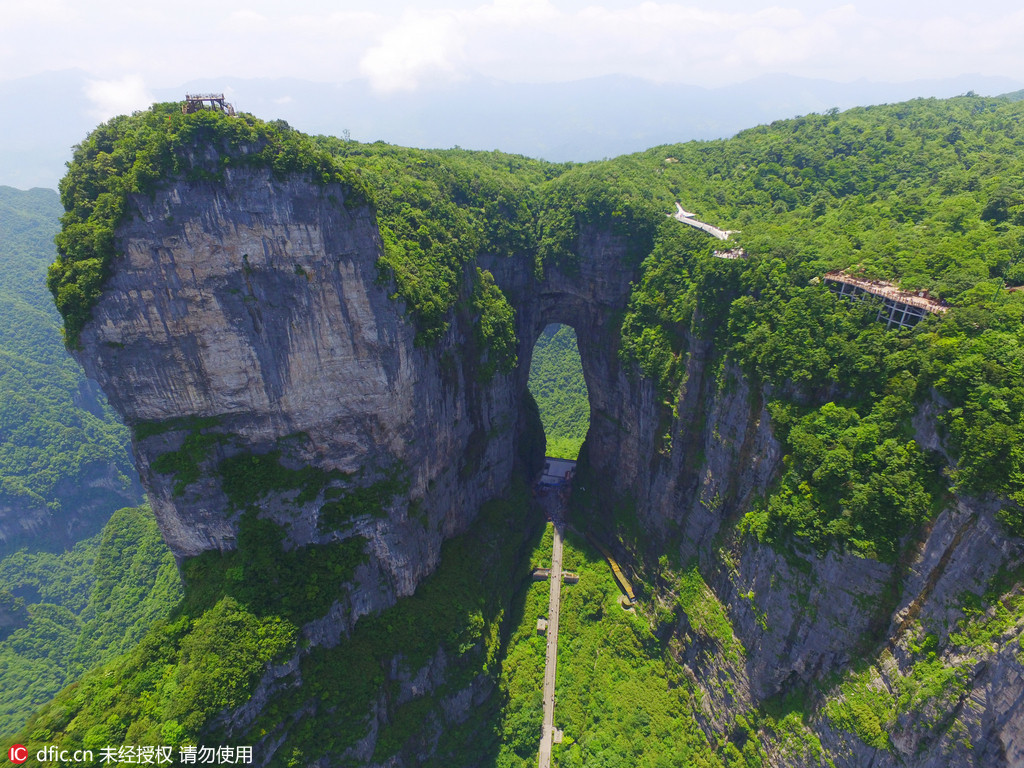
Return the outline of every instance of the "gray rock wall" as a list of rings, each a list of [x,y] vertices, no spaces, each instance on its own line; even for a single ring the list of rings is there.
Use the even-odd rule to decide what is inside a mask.
[[[228,170],[222,184],[178,182],[149,197],[134,199],[135,215],[117,231],[121,257],[82,337],[81,361],[129,424],[170,420],[181,427],[136,440],[134,448],[140,471],[166,540],[179,559],[233,545],[238,523],[212,469],[225,456],[283,449],[293,464],[352,474],[362,469],[366,483],[385,470],[399,466],[409,482],[408,498],[396,501],[385,519],[362,519],[347,533],[364,535],[390,596],[367,600],[376,607],[407,593],[436,565],[442,541],[467,527],[480,503],[508,486],[513,460],[515,391],[507,377],[481,386],[461,354],[466,332],[457,322],[438,347],[426,350],[414,346],[414,329],[378,278],[379,234],[370,208],[346,208],[343,189],[300,180],[276,181],[268,172]],[[207,432],[230,437],[210,450],[200,479],[175,496],[175,475],[153,471],[153,460],[182,445],[196,419],[216,420]],[[321,497],[297,510],[284,498],[269,498],[260,513],[287,525],[293,545],[319,540],[316,522]],[[410,501],[418,502],[426,523],[408,518]],[[460,472],[471,461],[476,472]],[[445,355],[457,364],[442,366]]]

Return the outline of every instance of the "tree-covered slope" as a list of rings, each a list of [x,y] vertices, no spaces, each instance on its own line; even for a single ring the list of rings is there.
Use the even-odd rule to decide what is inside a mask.
[[[53,238],[59,228],[60,206],[56,193],[41,189],[25,192],[0,186],[0,532],[0,553],[16,545],[62,546],[98,532],[114,508],[140,499],[128,450],[128,435],[95,387],[89,384],[61,342],[60,319],[45,288],[46,269],[55,257]]]
[[[937,504],[935,467],[904,434],[915,403],[931,390],[948,400],[949,450],[960,456],[955,479],[963,489],[1019,498],[1024,487],[1021,459],[1015,456],[1024,401],[1014,383],[1021,296],[1002,289],[1021,279],[1024,171],[1019,157],[1021,102],[968,96],[944,101],[926,100],[800,118],[748,130],[729,140],[660,147],[637,155],[567,168],[493,153],[433,152],[303,137],[285,126],[210,114],[187,117],[164,104],[134,118],[116,118],[83,142],[61,192],[68,211],[51,282],[73,343],[114,253],[111,234],[131,194],[149,190],[168,172],[213,179],[220,171],[196,147],[218,145],[228,163],[267,164],[279,172],[302,172],[344,181],[377,211],[384,247],[380,266],[391,275],[426,344],[443,334],[461,297],[472,302],[484,375],[515,365],[513,309],[485,272],[470,280],[473,260],[481,253],[536,253],[538,275],[547,263],[571,269],[581,226],[599,224],[628,237],[632,258],[647,259],[623,325],[622,355],[661,385],[669,404],[682,377],[687,332],[716,336],[717,350],[779,394],[772,407],[793,461],[786,481],[753,528],[765,536],[795,533],[818,546],[837,541],[889,557],[898,538]],[[889,334],[869,322],[870,310],[841,305],[812,281],[835,268],[895,281],[908,290],[928,290],[955,309],[909,334]],[[734,229],[749,258],[739,262],[712,260],[710,239],[666,218],[677,199],[718,226]],[[855,413],[833,412],[835,435],[800,459],[798,419],[818,419],[806,409],[832,402]],[[1021,516],[1016,500],[1006,513],[1011,525]],[[871,478],[883,463],[891,474],[880,482]]]
[[[164,618],[182,595],[177,570],[148,507],[124,508],[113,515],[100,534],[82,541],[69,551],[58,554],[22,550],[0,561],[0,686],[5,691],[0,714],[0,734],[11,734],[20,729],[35,710],[82,673],[133,648],[157,619]]]
[[[435,341],[448,326],[448,314],[461,292],[462,272],[481,250],[508,255],[531,247],[534,237],[536,185],[557,174],[561,166],[495,152],[430,151],[305,136],[281,121],[265,122],[245,113],[234,119],[212,110],[184,116],[176,103],[154,105],[148,112],[117,117],[96,129],[77,149],[67,175],[61,180],[61,199],[66,211],[57,241],[59,257],[49,272],[48,285],[63,316],[67,344],[76,346],[116,253],[114,230],[126,214],[130,195],[152,192],[163,179],[178,175],[194,180],[218,180],[229,167],[267,167],[280,176],[290,173],[306,174],[318,183],[340,183],[346,188],[346,205],[372,204],[376,211],[384,252],[380,267],[388,271],[417,326],[421,342]],[[491,363],[506,369],[516,361],[506,341],[515,337],[508,324],[503,295],[489,295],[483,277],[472,292],[486,322],[480,323],[482,346],[493,350]]]
[[[669,145],[605,162],[578,166],[552,183],[553,201],[582,216],[657,225],[656,213],[674,213],[674,200],[718,227],[742,231],[738,241],[760,256],[778,256],[797,261],[812,276],[824,268],[855,267],[872,276],[897,279],[909,290],[925,288],[954,303],[981,281],[1003,278],[1010,284],[1021,283],[1016,266],[1021,261],[1016,228],[1022,224],[1022,164],[1019,154],[1021,102],[967,96],[948,100],[927,99],[796,118],[746,130],[729,140]]]
[[[575,332],[568,326],[551,325],[544,329],[534,348],[529,377],[529,389],[538,405],[547,443],[546,456],[576,459],[587,432],[590,413],[587,390],[582,370]]]
[[[141,497],[128,449],[128,434],[95,386],[88,382],[61,342],[60,317],[45,286],[47,268],[53,259],[61,209],[56,192],[43,189],[24,191],[0,186],[0,556],[0,688],[5,690],[0,715],[0,733],[11,733],[21,727],[28,715],[83,671],[133,646],[157,615],[165,613],[177,598],[177,572],[148,509],[116,509]]]
[[[18,737],[26,741],[56,740],[69,749],[117,743],[250,745],[266,760],[270,741],[276,744],[272,765],[305,765],[319,759],[335,759],[369,740],[374,761],[398,756],[421,765],[484,764],[498,751],[502,698],[488,695],[500,672],[511,617],[520,617],[521,591],[529,581],[529,552],[537,538],[539,517],[522,485],[507,498],[488,505],[470,531],[446,543],[439,568],[414,593],[381,612],[365,616],[335,645],[310,648],[298,627],[323,613],[364,559],[361,538],[294,552],[287,562],[273,564],[281,533],[271,522],[253,520],[236,553],[208,553],[187,565],[184,596],[167,621],[155,623],[135,649],[82,676],[33,717]],[[221,716],[244,703],[260,685],[268,699],[256,719],[230,723]],[[298,663],[303,685],[266,686],[265,667],[272,661],[282,675]],[[378,730],[364,716],[377,701],[387,710],[387,724]],[[411,675],[425,676],[433,683],[409,686]],[[97,751],[93,765],[103,765]]]
[[[944,457],[925,454],[912,435],[911,418],[924,400],[935,400],[953,467],[949,471],[955,488],[971,493],[996,493],[1006,501],[1003,519],[1011,530],[1021,531],[1024,457],[1020,452],[1024,413],[1022,326],[1024,295],[1007,289],[1019,283],[1024,255],[1024,158],[1020,155],[1022,105],[1010,100],[965,97],[943,101],[926,100],[799,118],[745,131],[729,141],[669,146],[568,172],[552,183],[564,209],[584,209],[648,238],[652,244],[623,325],[622,356],[660,383],[670,407],[685,371],[688,344],[695,338],[713,339],[721,361],[732,361],[770,393],[769,411],[789,454],[780,486],[749,519],[750,530],[766,540],[796,534],[798,540],[821,548],[837,542],[869,555],[892,557],[902,536],[942,505]],[[927,290],[950,308],[910,331],[889,331],[874,321],[877,306],[851,305],[834,297],[819,283],[823,273],[836,269],[893,281],[908,290]],[[676,199],[715,225],[735,230],[748,258],[736,260],[712,258],[720,243],[672,220],[655,220]],[[619,208],[608,212],[607,178],[613,179]]]

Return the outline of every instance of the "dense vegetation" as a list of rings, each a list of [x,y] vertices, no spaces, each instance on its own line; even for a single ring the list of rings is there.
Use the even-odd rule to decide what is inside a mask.
[[[658,766],[668,761],[692,766],[720,766],[745,763],[725,762],[696,722],[694,689],[681,668],[660,645],[644,615],[626,611],[617,603],[621,594],[608,566],[599,553],[575,537],[567,538],[563,566],[580,574],[580,582],[564,589],[558,676],[556,694],[558,723],[568,738],[556,748],[553,763],[560,766]]]
[[[764,388],[788,455],[784,477],[748,522],[748,530],[768,541],[788,537],[818,549],[837,544],[873,557],[893,557],[904,535],[943,503],[942,459],[922,453],[909,422],[921,401],[930,397],[943,407],[942,427],[956,464],[951,484],[966,492],[999,494],[1009,501],[1003,518],[1012,530],[1024,530],[1024,454],[1015,449],[1024,437],[1020,339],[1024,295],[1004,289],[1024,281],[1024,192],[1020,102],[967,96],[808,116],[748,130],[729,140],[662,147],[610,161],[566,168],[497,153],[435,152],[302,136],[282,125],[209,113],[184,117],[169,104],[101,126],[79,149],[61,190],[67,212],[50,281],[73,343],[113,255],[112,229],[125,211],[127,194],[151,190],[168,173],[203,179],[220,174],[223,164],[252,163],[346,185],[351,202],[370,201],[377,212],[384,248],[380,264],[417,324],[421,344],[440,338],[457,312],[471,322],[483,379],[515,365],[514,311],[490,275],[471,265],[479,253],[534,256],[538,276],[551,264],[572,270],[579,227],[592,223],[626,236],[641,274],[622,324],[622,358],[659,383],[669,410],[673,409],[691,337],[714,337],[720,362],[733,363]],[[871,320],[876,308],[837,301],[815,280],[836,267],[897,282],[907,289],[928,290],[952,309],[910,331],[887,332]],[[746,260],[713,259],[711,238],[664,217],[677,199],[716,225],[738,230]]]
[[[970,96],[941,102],[929,100],[803,117],[746,131],[731,140],[663,147],[591,168],[594,176],[610,172],[644,181],[666,210],[674,197],[715,225],[740,230],[747,260],[713,259],[714,240],[669,220],[660,224],[623,324],[623,357],[659,383],[671,408],[692,336],[716,339],[719,364],[735,363],[770,395],[769,409],[787,452],[784,474],[774,492],[748,519],[748,530],[772,542],[793,534],[806,545],[822,548],[838,543],[869,556],[893,557],[904,534],[942,504],[945,485],[970,493],[997,493],[1007,501],[1002,518],[1013,531],[1024,530],[1024,455],[1016,449],[1024,435],[1022,324],[1024,295],[1004,289],[1024,277],[1024,161],[1021,156],[1021,103]],[[876,306],[847,304],[816,284],[823,273],[836,267],[897,282],[907,289],[928,290],[951,308],[910,331],[887,331],[873,320]],[[948,449],[956,463],[949,480],[938,475],[946,459],[921,452],[910,418],[927,399],[937,402]]]
[[[135,646],[155,620],[164,618],[181,597],[178,572],[148,507],[122,509],[113,515],[102,532],[60,555],[22,550],[0,561],[0,613],[7,619],[0,626],[0,687],[4,692],[0,713],[0,734],[11,734],[22,727],[31,713],[85,671],[110,660]]]
[[[501,737],[495,729],[501,702],[495,697],[463,714],[461,722],[445,723],[444,713],[448,699],[480,680],[495,679],[500,671],[508,613],[520,615],[512,605],[514,592],[528,580],[526,553],[535,541],[539,516],[528,511],[526,489],[520,486],[508,499],[486,506],[471,531],[445,544],[439,569],[421,584],[414,595],[381,612],[361,617],[351,634],[334,647],[301,647],[302,686],[276,690],[263,714],[248,732],[226,736],[214,715],[247,699],[267,663],[292,657],[298,649],[297,625],[327,610],[321,601],[314,611],[306,604],[311,596],[345,600],[342,584],[361,560],[362,538],[356,537],[324,547],[312,547],[289,553],[302,561],[293,568],[279,550],[280,531],[267,521],[244,521],[236,552],[204,555],[187,562],[185,596],[168,620],[156,624],[134,650],[86,676],[65,690],[33,718],[19,738],[37,743],[56,742],[69,749],[125,743],[177,745],[206,738],[206,743],[255,745],[269,732],[285,738],[273,765],[301,765],[321,755],[338,755],[367,734],[370,702],[387,701],[386,723],[378,734],[375,754],[380,760],[397,753],[417,754],[426,739],[440,735],[436,765],[447,765],[455,755],[459,764],[496,752]],[[444,654],[445,683],[440,689],[399,697],[406,676],[437,662],[439,650]],[[324,563],[346,562],[334,585],[322,581]]]
[[[492,279],[469,268],[480,252],[506,257],[532,252],[537,246],[538,187],[563,167],[498,152],[472,152],[460,150],[431,151],[390,146],[380,142],[368,145],[317,136],[318,145],[358,169],[360,179],[369,187],[385,247],[380,267],[394,279],[397,290],[417,324],[419,342],[427,344],[440,338],[449,327],[450,313],[460,298],[471,300],[472,317],[481,331],[477,341],[493,351],[486,363],[488,370],[506,370],[516,363],[514,329],[510,324],[511,309]]]
[[[59,229],[60,201],[53,191],[37,189],[24,192],[0,186],[0,506],[6,538],[0,552],[0,614],[0,733],[10,734],[21,726],[32,712],[82,672],[131,648],[156,617],[164,615],[178,598],[178,575],[148,509],[116,509],[141,499],[129,479],[135,473],[128,450],[128,433],[61,344],[60,319],[45,288],[46,269],[54,256],[53,238]]]
[[[24,192],[0,186],[0,506],[23,516],[58,514],[64,517],[64,528],[83,536],[94,536],[115,508],[140,501],[128,482],[134,471],[128,451],[128,431],[116,421],[112,411],[87,383],[79,367],[61,345],[60,320],[45,289],[45,272],[54,255],[53,238],[59,227],[60,206],[54,192],[40,189]],[[32,540],[35,545],[59,546],[67,542],[67,531],[42,530]]]
[[[490,271],[476,269],[477,275],[473,292],[471,305],[474,312],[474,337],[483,353],[480,357],[479,368],[479,378],[486,383],[497,373],[507,374],[511,372],[517,363],[514,311],[504,294],[496,284]]]
[[[49,268],[48,285],[63,319],[67,344],[74,347],[100,293],[116,249],[114,230],[128,212],[130,195],[154,192],[160,180],[176,174],[195,181],[220,179],[225,169],[238,165],[270,168],[275,174],[303,173],[324,184],[341,183],[352,203],[366,202],[368,193],[347,164],[340,163],[307,138],[280,122],[267,123],[245,115],[229,120],[220,112],[206,111],[184,116],[177,104],[160,104],[132,116],[119,116],[98,127],[76,148],[68,172],[60,183],[61,201],[66,211],[56,241],[60,258]]]
[[[361,537],[281,553],[282,531],[268,521],[243,518],[236,551],[208,553],[185,563],[185,594],[166,620],[156,621],[132,650],[82,677],[31,718],[20,738],[38,743],[59,742],[69,748],[98,749],[104,745],[132,744],[177,745],[196,742],[201,734],[209,734],[215,714],[248,700],[267,663],[294,653],[299,625],[326,610],[363,558]],[[97,750],[96,765],[102,764]]]
[[[535,345],[529,373],[529,389],[539,409],[547,444],[545,456],[576,460],[589,425],[590,412],[587,389],[583,374],[575,333],[570,326],[549,325],[542,332]]]
[[[668,590],[678,596],[674,613],[645,602],[629,612],[619,604],[621,593],[604,558],[581,537],[571,532],[565,540],[563,566],[579,574],[579,583],[563,585],[554,725],[563,731],[563,742],[553,748],[552,766],[652,766],[681,765],[705,768],[757,768],[769,764],[766,743],[774,754],[823,764],[822,745],[808,729],[804,713],[783,702],[745,711],[738,705],[727,736],[709,735],[702,692],[679,660],[694,646],[713,649],[731,664],[742,664],[747,654],[733,633],[726,608],[718,602],[695,568],[686,571]],[[536,764],[542,714],[541,686],[545,656],[545,638],[534,631],[537,617],[546,616],[549,584],[544,580],[529,587],[505,652],[500,679],[503,704],[500,725],[501,745],[494,765],[500,768],[526,768]],[[551,533],[550,526],[531,556],[537,566],[550,565]],[[675,619],[683,617],[692,630],[682,638],[667,632]]]
[[[495,765],[499,768],[511,768],[534,765],[537,761],[543,718],[543,684],[546,656],[546,635],[536,631],[537,620],[548,615],[550,584],[547,580],[529,581],[522,598],[522,602],[510,616],[510,629],[508,642],[503,655],[499,682],[502,705],[497,727],[500,739]],[[550,568],[553,542],[553,529],[550,524],[545,527],[543,535],[530,554],[531,566],[537,568]]]
[[[257,733],[283,731],[287,736],[274,765],[302,765],[321,756],[338,756],[368,734],[366,714],[372,701],[386,701],[386,725],[379,731],[373,759],[380,761],[399,753],[407,758],[424,753],[432,739],[439,738],[437,750],[429,765],[472,764],[495,750],[496,738],[492,731],[501,701],[492,696],[484,706],[462,714],[458,722],[448,722],[444,712],[466,687],[494,678],[500,669],[505,624],[513,594],[527,577],[522,548],[536,529],[537,515],[529,513],[526,489],[519,486],[506,499],[486,505],[470,532],[445,543],[439,568],[418,587],[416,593],[381,613],[361,618],[352,633],[335,648],[315,648],[302,661],[302,674],[307,686],[279,694],[254,728]],[[402,683],[426,669],[446,669],[443,685],[430,691],[409,692]],[[302,711],[301,702],[312,697],[313,711]]]
[[[73,347],[98,298],[116,250],[114,230],[130,209],[130,195],[154,192],[163,178],[180,177],[195,181],[217,179],[232,166],[268,167],[278,176],[290,173],[305,174],[317,183],[343,185],[346,206],[373,203],[384,247],[380,268],[393,282],[417,326],[419,343],[435,342],[447,329],[458,298],[470,299],[485,368],[506,371],[515,364],[515,336],[508,302],[486,272],[465,288],[464,272],[480,251],[501,255],[520,253],[535,247],[535,185],[557,172],[557,166],[498,153],[438,152],[391,147],[383,144],[364,145],[325,137],[309,138],[280,121],[268,123],[245,114],[233,119],[212,110],[184,116],[176,104],[159,104],[144,112],[115,118],[95,130],[76,150],[68,173],[61,182],[61,200],[66,210],[57,240],[59,259],[50,269],[48,284],[64,320],[66,342]]]

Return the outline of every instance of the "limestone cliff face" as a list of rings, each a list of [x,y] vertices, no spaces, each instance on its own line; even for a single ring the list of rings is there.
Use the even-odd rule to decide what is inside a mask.
[[[994,608],[974,620],[976,636],[961,630],[965,595],[981,595],[1024,564],[1024,546],[996,522],[998,500],[959,497],[934,520],[903,563],[883,563],[832,551],[823,555],[784,553],[737,535],[733,524],[772,480],[783,455],[763,406],[766,393],[752,391],[739,372],[719,363],[709,367],[711,348],[694,340],[668,446],[657,428],[657,404],[647,398],[648,408],[630,419],[607,466],[636,460],[648,470],[621,475],[622,493],[635,499],[646,535],[665,548],[677,548],[682,562],[697,562],[713,597],[729,617],[740,660],[723,653],[722,640],[703,633],[685,613],[676,612],[676,653],[702,691],[708,734],[730,732],[736,716],[770,698],[800,690],[816,711],[803,738],[821,747],[801,752],[769,741],[770,765],[789,766],[1017,766],[1024,761],[1024,622]],[[863,735],[838,726],[833,713],[864,691],[881,694],[878,724],[887,745],[868,745]],[[930,400],[915,418],[918,443],[928,450],[941,450],[934,417],[941,404]],[[655,599],[672,605],[673,585],[656,582]],[[638,559],[658,554],[649,540],[635,546]],[[644,383],[633,383],[631,408],[643,400]],[[848,687],[850,670],[869,670]]]
[[[892,612],[884,646],[867,672],[868,684],[877,691],[897,691],[910,700],[910,706],[898,708],[890,733],[891,747],[875,749],[823,717],[815,723],[823,744],[831,753],[844,756],[846,766],[1014,766],[1024,764],[1024,659],[1021,652],[1022,628],[1019,621],[998,621],[992,612],[981,620],[995,630],[982,641],[956,633],[965,592],[981,593],[1007,564],[1019,567],[1023,556],[1018,544],[1009,542],[994,519],[992,503],[973,499],[959,499],[955,507],[942,512],[908,570],[896,609]],[[936,660],[953,673],[942,679],[942,687],[924,694],[914,687],[918,682],[914,667],[922,663],[913,646],[921,640],[920,626],[937,635]]]
[[[590,478],[603,482],[612,499],[632,501],[643,533],[622,552],[644,582],[651,583],[654,601],[672,604],[674,585],[651,579],[652,559],[673,548],[682,563],[695,562],[730,620],[741,660],[733,662],[717,640],[695,631],[686,615],[677,612],[677,654],[702,690],[709,737],[730,732],[738,715],[774,697],[801,690],[818,712],[808,725],[807,739],[818,739],[823,749],[805,754],[769,748],[771,765],[902,766],[1013,766],[1024,763],[1024,631],[1020,620],[998,626],[993,642],[972,644],[956,633],[966,594],[982,595],[1004,574],[1024,565],[1024,547],[994,520],[999,501],[959,497],[934,520],[903,563],[884,563],[834,551],[821,555],[781,552],[736,534],[735,523],[776,477],[784,451],[775,437],[765,403],[772,393],[753,388],[738,369],[723,363],[710,342],[690,337],[683,385],[672,416],[652,382],[624,371],[617,357],[618,331],[606,327],[629,295],[616,292],[629,280],[624,244],[592,232],[580,239],[583,287],[551,293],[569,309],[555,312],[557,321],[575,325],[591,399],[592,419],[584,450]],[[874,747],[836,725],[827,713],[847,696],[840,685],[812,693],[871,660],[876,676],[871,684],[891,696],[887,748]],[[935,423],[943,404],[937,398],[925,403],[914,421],[920,446],[945,456]],[[929,664],[951,681],[940,690],[924,693]],[[603,298],[580,310],[576,298],[596,286]],[[918,648],[929,634],[937,639],[933,657]],[[555,274],[549,283],[557,285],[566,277]]]
[[[82,340],[81,361],[129,424],[158,422],[171,427],[136,440],[134,447],[141,475],[165,538],[178,558],[232,546],[238,526],[212,468],[227,455],[281,450],[287,464],[362,474],[362,483],[389,469],[404,474],[410,491],[383,519],[360,520],[351,532],[368,536],[373,556],[366,583],[376,585],[379,570],[387,587],[368,586],[364,611],[410,593],[436,563],[441,542],[467,526],[481,502],[508,486],[512,463],[514,389],[506,378],[479,385],[459,354],[467,331],[457,322],[439,346],[426,350],[414,346],[414,329],[378,278],[379,234],[370,208],[346,208],[343,190],[302,180],[277,181],[266,171],[228,171],[222,184],[178,182],[151,197],[136,198],[134,216],[117,232],[122,253]],[[208,424],[207,433],[226,436],[203,459],[201,478],[175,495],[175,475],[153,471],[152,460],[180,446],[197,423]],[[317,513],[322,497],[299,507],[271,497],[261,512],[287,527],[294,546],[318,540]],[[421,519],[409,520],[409,503],[419,502]]]
[[[384,516],[360,518],[345,531],[323,532],[317,523],[324,496],[300,504],[283,494],[263,500],[260,512],[285,526],[292,546],[352,535],[365,535],[370,559],[327,615],[303,629],[310,643],[332,645],[358,618],[410,593],[437,564],[442,541],[467,528],[482,503],[508,487],[524,432],[522,404],[533,344],[545,324],[558,321],[575,327],[591,399],[591,426],[584,449],[590,477],[604,478],[615,499],[633,500],[643,534],[620,554],[651,584],[651,599],[672,606],[673,585],[651,576],[660,553],[671,547],[683,563],[695,563],[728,617],[741,654],[732,659],[683,612],[675,610],[672,648],[703,690],[708,732],[727,733],[739,714],[782,692],[801,690],[816,700],[817,714],[808,727],[824,752],[772,751],[773,765],[821,765],[827,759],[837,766],[1008,766],[1021,764],[1024,686],[1018,627],[1007,628],[998,645],[968,653],[950,637],[962,591],[982,592],[999,570],[1022,563],[1024,552],[995,527],[992,503],[964,498],[939,516],[908,563],[886,564],[845,555],[784,554],[736,535],[734,522],[773,481],[783,455],[764,406],[767,395],[717,359],[711,343],[690,338],[686,374],[676,404],[665,404],[652,383],[625,370],[618,357],[619,321],[638,271],[622,236],[585,226],[577,243],[578,265],[534,277],[531,254],[516,258],[479,257],[516,310],[520,366],[511,374],[481,382],[472,350],[472,317],[453,311],[450,329],[438,345],[416,347],[414,327],[377,273],[381,239],[370,208],[347,205],[342,189],[260,171],[228,169],[221,183],[176,181],[152,196],[134,199],[134,215],[117,230],[121,253],[82,337],[81,361],[130,424],[160,423],[161,429],[141,430],[134,446],[140,471],[167,542],[179,558],[233,546],[239,522],[213,468],[231,455],[280,452],[283,464],[358,474],[361,485],[398,468],[408,481],[409,493],[391,500]],[[952,665],[965,661],[956,700],[899,713],[889,750],[870,746],[826,716],[827,702],[843,699],[838,687],[812,694],[861,657],[879,661],[878,686],[894,690],[900,670],[909,671],[919,626],[941,627],[936,652]],[[200,461],[198,480],[176,490],[174,476],[154,470],[154,460],[182,446],[198,430],[215,438]],[[269,689],[295,673],[295,663],[269,670],[252,701],[229,718],[242,726],[256,718]],[[405,686],[427,685],[443,676],[443,656]],[[452,709],[468,708],[488,693],[471,687],[452,698]],[[941,445],[924,413],[919,443],[930,449]],[[374,727],[359,754],[372,756]],[[949,716],[936,717],[933,709],[950,706]]]

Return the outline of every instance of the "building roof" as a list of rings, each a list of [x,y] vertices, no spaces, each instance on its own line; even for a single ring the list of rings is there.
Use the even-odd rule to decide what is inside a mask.
[[[542,476],[540,481],[542,485],[557,485],[565,482],[567,473],[573,472],[576,465],[576,461],[565,459],[546,457]]]

